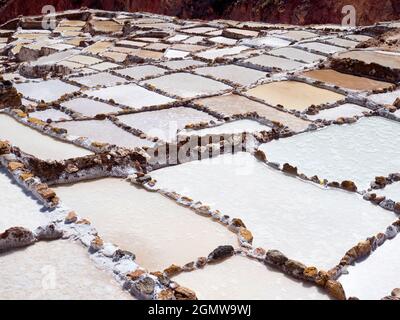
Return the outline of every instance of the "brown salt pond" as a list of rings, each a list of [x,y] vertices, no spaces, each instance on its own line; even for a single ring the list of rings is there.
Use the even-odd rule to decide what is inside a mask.
[[[368,78],[341,73],[331,69],[324,69],[322,70],[315,70],[309,71],[302,73],[302,75],[316,80],[336,85],[336,86],[348,89],[355,90],[369,91],[382,89],[391,87],[393,85],[390,83],[374,80]]]
[[[309,285],[293,279],[276,270],[266,266],[261,263],[242,256],[235,256],[218,264],[208,265],[203,269],[194,271],[190,273],[183,273],[173,278],[173,280],[184,286],[188,287],[195,291],[200,300],[208,299],[213,300],[241,300],[245,299],[256,300],[298,300],[325,300],[330,298],[323,291],[314,286]]]
[[[9,141],[26,153],[31,154],[41,159],[62,160],[70,158],[86,156],[87,155],[92,154],[92,152],[69,143],[64,142],[55,139],[20,123],[8,115],[0,114],[0,139]]]
[[[183,265],[201,256],[206,256],[220,245],[229,245],[238,246],[236,235],[223,226],[209,219],[198,215],[189,209],[180,206],[173,201],[160,194],[140,189],[126,181],[114,178],[105,179],[60,186],[54,188],[61,199],[64,203],[74,209],[82,216],[90,220],[99,232],[100,236],[107,242],[112,242],[124,249],[129,250],[135,253],[139,264],[153,271],[162,270],[172,264]]]
[[[32,300],[80,300],[84,299],[105,300],[113,299],[120,300],[133,299],[128,293],[124,292],[111,273],[98,269],[90,259],[86,249],[74,243],[63,240],[48,242],[39,242],[29,247],[11,252],[0,254],[0,280],[1,284],[0,291],[0,299],[11,300],[15,299]]]
[[[212,111],[216,112],[226,117],[226,116],[230,117],[238,115],[243,115],[249,113],[257,113],[260,117],[264,117],[270,121],[279,122],[287,126],[294,131],[302,131],[306,129],[310,123],[309,122],[296,117],[288,113],[282,112],[239,95],[231,94],[197,100],[194,102]]]
[[[303,111],[312,105],[318,105],[330,103],[334,103],[345,98],[343,95],[327,90],[315,87],[306,83],[294,81],[282,81],[278,82],[273,82],[258,86],[246,92],[247,95],[260,99],[271,105],[278,106],[276,105],[281,105],[289,110],[294,109],[294,110]]]

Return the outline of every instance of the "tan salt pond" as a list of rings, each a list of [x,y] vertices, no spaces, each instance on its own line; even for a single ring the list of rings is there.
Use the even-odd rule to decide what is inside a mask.
[[[345,98],[343,95],[327,90],[315,87],[305,83],[294,81],[281,81],[279,82],[273,82],[258,86],[246,92],[247,95],[263,100],[272,105],[281,105],[290,110],[291,109],[303,111],[313,104],[316,105],[331,103],[336,102]]]
[[[306,129],[310,123],[309,122],[296,117],[288,113],[282,112],[239,95],[231,94],[227,95],[196,100],[196,103],[207,108],[212,111],[230,117],[228,116],[242,115],[248,113],[257,113],[260,117],[264,117],[270,121],[279,122],[287,126],[295,131],[302,131]]]
[[[195,291],[200,300],[308,300],[325,300],[330,298],[323,291],[314,286],[309,285],[293,279],[276,270],[266,266],[261,263],[242,256],[235,256],[218,264],[208,265],[203,269],[194,271],[190,273],[183,273],[173,278],[173,280],[184,286],[188,287]]]
[[[363,77],[342,73],[336,71],[331,69],[321,69],[319,70],[314,70],[305,72],[301,75],[320,81],[336,85],[336,86],[348,89],[355,90],[365,90],[369,91],[381,89],[388,88],[392,86],[392,84]]]
[[[400,69],[400,54],[394,54],[390,52],[379,51],[361,50],[354,50],[338,54],[337,57],[345,59],[348,58],[362,61],[367,64],[375,63],[390,68],[396,69]]]
[[[63,240],[48,242],[39,242],[29,247],[12,252],[0,254],[0,280],[1,284],[0,291],[0,299],[9,300],[80,300],[120,300],[133,299],[127,292],[123,290],[114,278],[112,274],[96,268],[85,249],[77,244]]]
[[[0,113],[0,139],[9,141],[26,153],[31,154],[41,159],[62,160],[70,158],[85,156],[93,153],[87,150],[65,142],[60,141],[41,133],[18,122],[9,116]]]
[[[150,270],[162,270],[173,263],[180,265],[187,263],[201,256],[206,256],[219,245],[229,245],[238,246],[237,236],[221,225],[209,219],[198,215],[189,209],[180,206],[173,201],[160,194],[140,189],[121,179],[108,178],[100,180],[80,183],[68,186],[60,186],[55,188],[57,193],[65,204],[75,209],[80,215],[89,219],[99,232],[100,236],[106,241],[115,243],[123,249],[129,250],[136,254],[136,259],[139,264]]]

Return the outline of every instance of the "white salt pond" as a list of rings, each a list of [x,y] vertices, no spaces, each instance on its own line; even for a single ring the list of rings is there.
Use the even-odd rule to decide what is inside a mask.
[[[107,72],[101,72],[91,75],[89,75],[81,77],[71,77],[70,80],[85,86],[89,87],[104,86],[102,85],[109,86],[114,86],[114,85],[126,82],[126,80],[125,79],[111,74]]]
[[[319,112],[318,114],[314,115],[307,115],[307,118],[314,121],[319,119],[330,120],[335,120],[341,117],[348,118],[356,116],[363,116],[363,112],[368,112],[372,111],[368,109],[358,105],[349,103],[347,103],[334,108],[325,109]]]
[[[398,275],[398,271],[400,267],[400,258],[398,249],[400,245],[400,237],[397,237],[392,240],[388,240],[365,260],[355,265],[348,268],[349,273],[341,276],[339,280],[342,284],[348,297],[357,297],[364,300],[377,300],[390,295],[392,290],[396,288],[400,288],[400,281]]]
[[[275,68],[286,71],[288,70],[299,69],[305,66],[305,64],[292,60],[275,56],[269,55],[264,54],[244,60],[244,64],[248,64],[258,69],[265,70],[269,70]]]
[[[315,286],[308,285],[288,277],[281,272],[266,266],[258,262],[242,256],[235,256],[219,264],[212,265],[208,265],[203,269],[194,271],[190,273],[183,273],[173,278],[173,280],[184,286],[188,287],[195,291],[200,300],[274,300],[324,300],[329,299],[328,295],[324,293]]]
[[[85,249],[77,244],[63,240],[48,242],[39,242],[29,247],[0,255],[0,280],[2,284],[0,288],[0,299],[9,300],[15,299],[32,300],[120,300],[133,299],[114,279],[112,274],[96,268]]]
[[[92,154],[89,150],[84,149],[69,143],[64,142],[53,138],[20,123],[11,117],[0,113],[0,139],[9,141],[26,153],[31,154],[41,159],[62,160],[71,158],[80,157]]]
[[[80,137],[86,137],[94,141],[105,143],[114,144],[121,147],[131,148],[147,146],[149,147],[154,145],[154,143],[145,139],[142,139],[118,127],[109,120],[86,120],[82,121],[77,121],[59,122],[54,124],[52,126],[66,129],[69,135]]]
[[[36,100],[43,100],[46,102],[51,102],[56,100],[62,96],[62,95],[72,93],[78,91],[79,89],[78,87],[68,84],[59,80],[46,80],[48,81],[35,82],[31,82],[25,83],[15,84],[17,91],[21,93],[24,97]]]
[[[372,191],[380,195],[384,196],[388,199],[390,199],[396,202],[400,202],[400,183],[396,182],[386,186],[384,189],[374,190]]]
[[[184,129],[186,125],[198,123],[202,122],[217,121],[217,119],[207,113],[190,108],[184,107],[179,107],[177,108],[172,108],[154,111],[145,112],[119,116],[119,120],[130,127],[141,130],[149,136],[156,137],[165,141],[172,141],[176,140],[178,130]]]
[[[341,47],[339,47],[332,45],[325,44],[318,42],[308,42],[310,43],[306,43],[298,44],[299,47],[315,51],[320,52],[324,54],[334,54],[334,53],[346,51],[346,49]]]
[[[266,153],[268,159],[273,162],[277,162],[282,164],[287,162],[298,167],[300,172],[310,176],[317,175],[322,179],[340,182],[344,180],[353,180],[360,190],[367,189],[376,176],[386,176],[390,173],[397,172],[400,166],[400,146],[399,123],[379,117],[361,118],[356,124],[338,126],[334,125],[320,130],[299,135],[264,144],[259,148]],[[390,142],[387,141],[390,136]]]
[[[176,95],[182,98],[194,98],[198,96],[205,95],[210,95],[218,93],[225,90],[231,89],[231,87],[224,84],[220,82],[207,78],[200,76],[195,75],[188,73],[182,73],[176,73],[145,81],[145,83],[153,86],[171,95]]]
[[[222,58],[228,56],[238,54],[245,50],[246,50],[250,49],[246,46],[232,46],[234,47],[230,47],[218,49],[210,49],[196,54],[196,56],[205,59],[210,60],[214,60],[218,58]]]
[[[179,136],[186,136],[195,135],[200,136],[226,134],[249,133],[264,131],[270,131],[271,128],[256,121],[246,119],[240,120],[229,122],[213,127],[197,130],[187,130],[185,129],[179,132]]]
[[[277,56],[282,56],[285,58],[290,59],[299,60],[303,61],[307,63],[313,63],[326,58],[323,56],[308,52],[307,51],[292,47],[286,47],[284,48],[280,48],[274,49],[268,52],[269,54]]]
[[[313,183],[308,183],[286,175],[281,172],[264,165],[248,153],[238,153],[234,155],[222,155],[215,158],[187,163],[154,171],[150,174],[158,181],[158,187],[172,190],[209,205],[232,217],[242,218],[247,227],[252,231],[254,238],[253,244],[268,249],[278,249],[291,258],[319,268],[328,269],[336,265],[347,250],[365,238],[385,230],[387,226],[395,220],[395,215],[369,203],[356,194],[336,189],[325,189]]]
[[[18,226],[26,228],[33,231],[39,226],[48,224],[51,219],[51,214],[45,211],[42,205],[35,200],[32,195],[24,191],[7,172],[4,168],[0,166],[0,201],[1,205],[0,218],[0,233],[4,232],[7,229]]]
[[[160,194],[140,189],[126,181],[119,179],[109,178],[93,181],[80,183],[68,186],[60,186],[55,188],[56,192],[67,205],[73,208],[82,216],[90,220],[99,232],[100,236],[106,241],[115,243],[121,248],[135,253],[137,262],[151,271],[162,270],[173,263],[182,265],[202,256],[206,256],[220,245],[229,245],[238,246],[236,235],[223,226],[207,218],[198,215],[189,209],[180,206],[173,201]]]
[[[176,100],[164,96],[154,92],[148,90],[135,84],[129,84],[125,85],[121,85],[113,87],[104,88],[97,90],[87,92],[88,95],[102,99],[107,100],[107,101],[111,99],[119,104],[128,106],[137,109],[144,107],[160,105],[171,103]]]
[[[160,65],[169,69],[174,70],[180,70],[197,66],[204,66],[207,64],[205,63],[200,61],[188,59],[184,60],[176,60],[164,62],[160,63]]]
[[[70,116],[59,110],[53,109],[47,109],[43,111],[38,111],[30,113],[29,116],[43,121],[47,121],[49,119],[53,121],[67,120],[71,120]]]
[[[240,44],[251,47],[258,48],[274,48],[285,47],[291,44],[291,41],[275,37],[270,36],[266,36],[266,37],[255,38],[251,39],[245,39],[240,41]]]
[[[69,109],[79,113],[85,116],[92,117],[96,116],[98,114],[116,113],[122,109],[114,106],[98,101],[86,98],[76,98],[63,103],[61,105]]]
[[[389,92],[374,94],[370,95],[369,98],[373,101],[379,104],[384,105],[386,104],[393,105],[397,98],[400,98],[400,89]]]
[[[144,79],[148,77],[152,77],[159,76],[165,74],[167,70],[164,69],[156,66],[148,65],[141,65],[143,66],[138,66],[130,67],[125,69],[117,70],[116,73],[121,75],[123,76],[127,76],[135,80],[140,80]]]
[[[266,77],[266,73],[256,70],[235,65],[221,65],[223,66],[209,67],[199,68],[195,70],[195,73],[206,76],[210,76],[217,80],[221,80],[230,81],[238,85],[244,86],[248,86],[256,82],[261,79]]]

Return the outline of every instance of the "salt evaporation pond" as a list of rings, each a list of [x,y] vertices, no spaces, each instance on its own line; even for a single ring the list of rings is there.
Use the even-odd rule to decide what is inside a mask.
[[[121,85],[113,87],[104,88],[97,90],[87,92],[88,95],[102,99],[107,100],[113,99],[117,103],[131,107],[137,109],[144,107],[160,105],[171,103],[175,100],[159,94],[148,90],[142,87],[135,84],[129,84],[125,85]]]
[[[107,72],[100,72],[102,73],[98,73],[81,77],[72,77],[68,79],[77,83],[88,87],[105,86],[113,86],[122,83],[126,82],[126,80],[125,79],[111,74]]]
[[[369,98],[373,101],[379,104],[385,105],[386,104],[393,105],[397,98],[400,98],[400,89],[389,92],[374,94],[370,95]]]
[[[61,104],[63,106],[69,109],[88,117],[93,117],[99,114],[115,113],[121,111],[121,108],[114,106],[98,101],[86,98],[77,98],[65,102]]]
[[[41,159],[62,160],[71,158],[80,157],[92,154],[89,150],[84,149],[69,143],[63,142],[41,133],[18,122],[8,115],[0,114],[0,139],[9,141],[26,153],[31,154]]]
[[[271,128],[256,121],[244,119],[245,120],[240,120],[229,122],[213,127],[197,130],[183,130],[179,132],[179,136],[186,136],[195,135],[199,136],[214,135],[233,134],[242,133],[248,132],[246,133],[251,133],[265,131],[270,131]]]
[[[131,127],[142,131],[151,137],[156,137],[165,141],[171,141],[176,140],[177,131],[184,129],[186,125],[203,122],[218,121],[216,118],[204,112],[195,109],[184,107],[178,107],[176,108],[172,108],[154,111],[145,112],[119,116],[119,120],[125,124]]]
[[[171,95],[176,95],[182,98],[194,98],[201,95],[212,95],[231,88],[231,87],[217,81],[204,77],[187,73],[176,73],[149,80],[144,83],[153,86]]]
[[[162,270],[172,264],[185,264],[201,256],[206,256],[220,245],[229,245],[238,246],[238,241],[235,235],[223,226],[207,218],[198,215],[189,209],[180,206],[171,200],[158,193],[154,193],[138,188],[126,181],[112,178],[79,183],[73,185],[55,187],[56,192],[63,202],[72,208],[82,216],[90,220],[99,232],[100,236],[106,241],[114,243],[123,249],[132,251],[135,255],[138,263],[152,271]]]
[[[308,285],[287,276],[280,272],[248,258],[240,256],[235,256],[219,264],[207,265],[204,269],[194,271],[190,273],[183,273],[173,278],[173,280],[184,286],[188,287],[195,291],[200,300],[274,300],[324,300],[329,299],[328,295],[324,293],[315,286]]]
[[[390,296],[392,290],[396,288],[400,288],[400,280],[398,275],[400,266],[400,257],[399,253],[400,237],[396,237],[395,239],[386,241],[383,245],[373,252],[367,259],[348,268],[349,273],[341,276],[339,280],[342,284],[348,297],[358,297],[359,299],[370,300],[375,300],[380,299],[386,296]]]
[[[308,265],[313,265],[319,268],[328,269],[336,265],[347,250],[363,239],[382,231],[395,219],[395,215],[365,201],[359,195],[336,189],[325,189],[315,184],[302,181],[265,166],[248,153],[238,153],[234,155],[222,155],[215,158],[187,163],[158,170],[151,173],[152,177],[158,181],[158,187],[172,190],[207,204],[232,217],[242,218],[247,227],[252,231],[254,238],[254,246],[280,250],[292,259],[298,260]]]
[[[336,107],[322,110],[317,114],[315,115],[307,115],[307,118],[314,121],[315,120],[321,119],[330,121],[331,120],[335,120],[341,117],[348,118],[356,116],[363,116],[363,112],[368,112],[372,111],[359,105],[348,103]]]
[[[292,81],[281,81],[277,82],[273,82],[261,85],[251,89],[246,92],[247,95],[260,99],[273,106],[281,105],[289,110],[294,109],[294,110],[303,111],[312,105],[317,105],[337,102],[345,98],[345,96],[329,90],[319,88],[302,82]],[[288,94],[289,91],[292,94]]]
[[[368,189],[370,182],[374,180],[376,176],[386,176],[390,173],[398,172],[400,165],[400,146],[399,123],[379,117],[361,118],[356,124],[340,126],[334,125],[320,130],[282,139],[261,145],[260,149],[265,152],[269,161],[276,162],[283,164],[287,162],[299,168],[299,172],[303,173],[310,177],[316,175],[322,179],[340,182],[344,180],[353,180],[360,190]],[[390,142],[387,141],[390,136]]]
[[[270,51],[267,53],[278,56],[282,56],[285,58],[290,59],[299,60],[303,61],[307,63],[312,63],[316,62],[320,60],[324,60],[326,58],[323,56],[319,55],[302,50],[297,48],[289,47],[286,47],[282,48],[278,48]]]
[[[52,126],[66,129],[69,135],[80,137],[86,137],[93,141],[112,144],[122,147],[133,148],[147,146],[149,147],[154,145],[154,143],[145,139],[142,139],[118,127],[109,120],[86,120],[84,121],[77,121],[59,122],[54,124]]]
[[[21,93],[25,97],[36,100],[43,100],[46,102],[50,102],[54,101],[58,99],[65,94],[69,94],[75,92],[79,90],[79,88],[59,80],[47,80],[49,81],[33,82],[15,84],[17,91]]]
[[[0,215],[0,233],[9,228],[18,226],[33,230],[42,225],[46,225],[50,220],[50,213],[42,211],[44,207],[33,198],[33,197],[22,189],[7,172],[4,168],[0,166],[0,202],[1,206]]]
[[[43,121],[47,121],[49,119],[53,121],[67,120],[71,120],[70,116],[59,110],[53,109],[49,109],[42,111],[38,111],[30,113],[29,116]]]
[[[0,299],[46,300],[117,300],[133,299],[127,292],[123,291],[121,287],[113,277],[112,273],[107,273],[95,267],[94,262],[90,260],[87,250],[77,244],[62,240],[48,242],[38,242],[32,246],[9,253],[0,254],[0,280],[1,284],[0,291]]]

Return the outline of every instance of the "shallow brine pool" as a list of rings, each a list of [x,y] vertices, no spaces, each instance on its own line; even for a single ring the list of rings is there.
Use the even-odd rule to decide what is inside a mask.
[[[201,256],[206,256],[218,246],[229,244],[238,247],[238,241],[235,235],[223,226],[209,219],[198,215],[189,209],[180,206],[173,201],[158,193],[153,193],[137,187],[124,180],[110,178],[99,180],[79,183],[68,186],[61,186],[54,188],[63,202],[73,208],[82,216],[90,220],[99,232],[100,236],[106,241],[114,243],[123,249],[131,251],[136,254],[137,262],[151,271],[162,270],[173,263],[183,265]]]
[[[325,189],[312,183],[308,183],[286,175],[281,172],[266,166],[247,153],[240,153],[233,155],[222,155],[216,158],[197,161],[158,170],[151,173],[152,177],[158,181],[158,187],[164,187],[203,202],[229,216],[241,218],[254,235],[254,246],[280,250],[292,259],[298,260],[306,264],[326,269],[331,268],[337,264],[346,251],[365,238],[385,230],[387,226],[395,220],[395,215],[371,204],[356,194],[334,189]]]
[[[71,158],[80,157],[92,154],[89,150],[84,149],[69,143],[64,142],[55,139],[20,123],[11,117],[0,113],[0,139],[9,141],[26,153],[31,154],[41,159],[62,160]]]
[[[121,287],[113,277],[113,274],[97,269],[86,250],[77,244],[62,240],[48,242],[39,242],[29,247],[0,255],[0,280],[2,284],[0,288],[0,299],[47,300],[118,300],[133,299],[127,292],[122,291]]]
[[[303,173],[310,177],[316,174],[322,179],[340,182],[344,180],[353,180],[361,191],[368,188],[371,181],[375,180],[375,176],[385,176],[390,173],[397,172],[400,166],[400,137],[399,133],[400,123],[379,117],[361,118],[356,124],[340,126],[335,125],[313,132],[306,133],[288,138],[275,141],[262,145],[260,149],[264,151],[270,161],[283,164],[287,162],[299,168],[299,172]],[[387,141],[390,136],[390,142]]]

